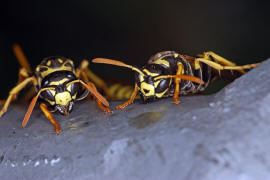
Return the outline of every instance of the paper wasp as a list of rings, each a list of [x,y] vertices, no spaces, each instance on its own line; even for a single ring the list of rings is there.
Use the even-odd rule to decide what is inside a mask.
[[[32,100],[22,123],[22,126],[25,127],[37,101],[39,98],[40,104],[40,108],[48,119],[55,127],[55,133],[59,134],[61,130],[60,126],[53,118],[52,112],[58,111],[63,115],[67,115],[71,112],[76,101],[86,98],[89,92],[92,94],[97,102],[98,106],[102,111],[111,112],[108,107],[109,105],[108,101],[98,92],[94,84],[90,80],[88,67],[88,62],[84,60],[79,68],[75,69],[74,65],[72,60],[64,57],[57,56],[45,58],[42,61],[36,68],[33,74],[28,62],[19,45],[14,45],[13,50],[21,66],[22,66],[19,72],[19,79],[17,84],[9,93],[9,95],[0,112],[0,117],[6,112],[11,102],[16,99],[17,94],[30,83],[35,87],[37,93]]]
[[[156,54],[150,58],[147,64],[139,68],[126,64],[120,61],[102,58],[93,59],[91,62],[108,64],[125,67],[135,71],[135,87],[133,92],[128,101],[116,107],[116,109],[124,108],[133,102],[138,92],[139,92],[142,101],[146,103],[154,101],[161,98],[173,96],[174,102],[176,104],[180,103],[179,95],[194,94],[203,91],[208,85],[211,80],[217,76],[221,76],[222,72],[229,71],[232,75],[235,71],[243,75],[245,73],[244,69],[250,69],[258,66],[261,63],[238,66],[234,63],[212,52],[206,52],[198,57],[193,57],[179,54],[173,51],[165,51]]]

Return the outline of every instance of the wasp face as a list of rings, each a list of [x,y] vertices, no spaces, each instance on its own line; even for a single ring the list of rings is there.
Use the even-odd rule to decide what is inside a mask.
[[[164,68],[158,65],[154,64],[148,64],[150,65],[145,65],[141,70],[144,74],[135,73],[135,83],[138,85],[139,89],[139,93],[141,97],[142,101],[146,103],[151,102],[159,98],[162,98],[165,93],[167,92],[171,82],[171,79],[161,79],[155,80],[155,78],[166,73]]]
[[[48,87],[52,87],[55,89],[43,91],[41,95],[42,95],[42,99],[43,99],[47,102],[62,114],[67,115],[72,111],[74,103],[77,97],[77,92],[78,92],[80,88],[78,83],[68,83],[76,79],[75,75],[74,77],[70,72],[56,72],[47,78],[43,81],[42,86],[43,88]]]

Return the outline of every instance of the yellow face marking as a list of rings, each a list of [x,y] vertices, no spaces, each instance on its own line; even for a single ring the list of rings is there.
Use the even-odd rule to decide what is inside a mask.
[[[158,84],[159,86],[160,81],[159,79],[159,81],[155,81],[154,84],[155,88],[157,88]]]
[[[157,64],[162,64],[168,67],[170,66],[168,61],[166,60],[161,59],[159,60],[158,60],[154,63]]]
[[[177,58],[179,55],[180,54],[174,53],[174,58]]]
[[[51,104],[49,105],[55,105],[55,102],[50,100],[46,98],[45,100]]]
[[[46,64],[47,66],[51,66],[51,60],[48,60]]]
[[[51,92],[50,93],[54,96],[55,96],[56,92],[55,90],[47,90]]]
[[[142,93],[146,96],[151,96],[155,95],[155,87],[153,85],[145,83],[146,82],[142,82],[141,85],[140,89]],[[146,93],[144,90],[148,90],[149,92]]]
[[[65,78],[59,81],[55,81],[49,83],[51,84],[48,85],[59,85],[64,83],[70,79]]]
[[[65,91],[60,93],[59,93],[55,95],[55,100],[56,104],[58,104],[64,106],[68,105],[68,104],[72,99],[72,98],[69,92]]]
[[[71,88],[72,84],[70,84],[71,85],[68,85],[67,89],[70,93],[71,92]]]
[[[60,58],[56,59],[58,60],[58,62],[62,64],[63,62],[64,61]]]
[[[148,69],[143,69],[143,73],[144,71],[147,75],[152,76],[156,76],[160,74],[157,73],[153,73],[147,70]]]
[[[164,91],[160,93],[156,93],[156,97],[158,98],[162,98],[164,95],[168,90],[169,89],[165,89]]]
[[[77,96],[77,91],[72,97],[73,100],[75,100]]]
[[[38,65],[35,70],[37,72],[39,72],[40,68]]]

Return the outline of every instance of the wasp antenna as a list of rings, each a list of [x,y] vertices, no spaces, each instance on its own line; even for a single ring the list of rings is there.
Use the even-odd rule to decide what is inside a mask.
[[[76,83],[80,83],[94,96],[106,106],[108,107],[109,106],[109,102],[94,88],[89,84],[91,83],[87,84],[81,80],[75,80],[73,81],[68,83],[67,86],[70,84]]]
[[[25,69],[29,72],[33,72],[31,70],[31,68],[26,57],[23,52],[22,49],[19,44],[14,44],[13,47],[13,51],[15,55],[18,60],[20,65],[25,68],[27,68]]]
[[[200,79],[196,77],[187,75],[163,75],[159,76],[153,79],[155,80],[167,78],[179,78],[184,80],[188,80],[199,84],[205,84],[203,83],[205,82]]]
[[[129,65],[117,60],[108,59],[104,58],[96,58],[92,60],[92,62],[97,63],[109,64],[118,66],[125,67],[129,68],[137,72],[142,75],[144,75],[144,73],[137,68],[133,66]]]
[[[28,122],[32,112],[34,108],[39,96],[41,93],[42,92],[46,90],[55,89],[53,88],[44,88],[40,90],[36,96],[32,99],[27,111],[25,115],[24,119],[22,123],[23,128],[24,127],[26,126]]]

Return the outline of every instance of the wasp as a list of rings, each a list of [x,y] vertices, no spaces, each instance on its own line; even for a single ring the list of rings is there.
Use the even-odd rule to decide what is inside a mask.
[[[179,95],[195,94],[203,91],[216,76],[221,76],[222,72],[228,71],[240,73],[241,75],[244,74],[246,69],[251,69],[258,66],[261,63],[238,66],[234,63],[220,56],[213,52],[206,52],[197,57],[193,57],[179,54],[173,51],[165,51],[156,54],[149,59],[147,63],[140,68],[126,64],[121,61],[103,58],[97,58],[92,60],[92,62],[97,63],[109,64],[128,68],[135,71],[135,85],[133,93],[127,101],[117,106],[116,109],[121,109],[132,103],[139,91],[140,99],[145,103],[151,102],[166,97],[173,97],[174,103],[179,104],[180,102]]]
[[[109,105],[108,101],[98,92],[94,84],[89,79],[88,75],[89,73],[87,60],[83,60],[79,68],[75,69],[73,61],[65,57],[57,56],[44,58],[41,62],[35,69],[33,74],[28,62],[19,45],[15,44],[13,48],[14,53],[18,60],[21,66],[17,85],[9,92],[9,95],[4,104],[0,112],[0,117],[6,112],[11,102],[15,100],[20,91],[30,84],[34,86],[36,93],[31,101],[22,123],[23,128],[27,125],[28,121],[38,99],[40,103],[40,108],[47,118],[55,127],[55,134],[59,134],[61,130],[60,126],[54,119],[52,113],[57,111],[64,115],[68,115],[73,109],[75,102],[86,98],[89,92],[92,94],[101,110],[107,112],[111,112],[108,107]]]

